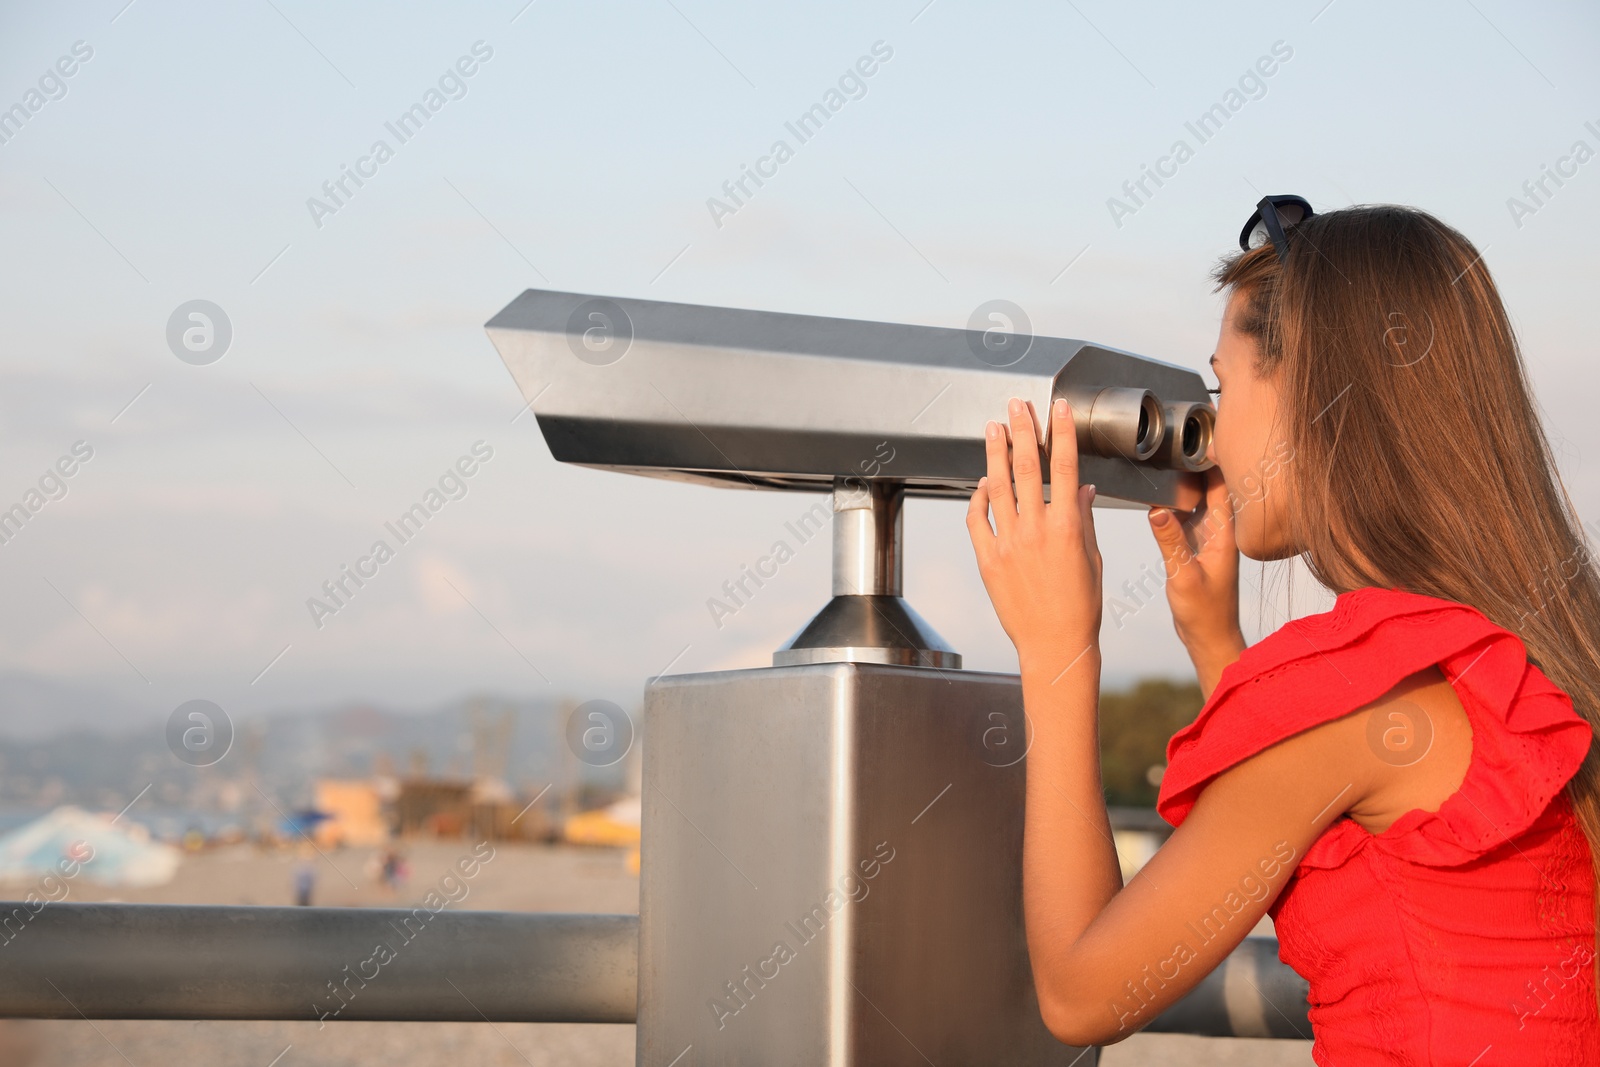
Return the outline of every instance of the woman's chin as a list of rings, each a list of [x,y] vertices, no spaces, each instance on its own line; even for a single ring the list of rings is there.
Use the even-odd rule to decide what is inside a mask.
[[[1298,547],[1292,544],[1250,536],[1241,531],[1236,531],[1236,544],[1242,556],[1257,562],[1269,562],[1291,558],[1300,554]]]

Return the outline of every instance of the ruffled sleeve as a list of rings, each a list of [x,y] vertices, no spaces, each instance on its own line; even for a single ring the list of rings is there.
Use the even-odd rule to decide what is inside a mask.
[[[1589,750],[1593,732],[1566,695],[1528,661],[1522,641],[1468,605],[1393,589],[1365,588],[1340,594],[1332,611],[1292,621],[1251,647],[1226,669],[1196,720],[1171,737],[1156,810],[1173,826],[1179,826],[1208,782],[1228,768],[1286,738],[1375,701],[1411,674],[1435,664],[1451,683],[1472,724],[1472,756],[1462,784],[1435,813],[1413,808],[1376,836],[1347,818],[1336,820],[1304,856],[1300,866],[1336,867],[1362,847],[1374,846],[1409,861],[1438,867],[1468,863],[1527,829],[1576,771]]]

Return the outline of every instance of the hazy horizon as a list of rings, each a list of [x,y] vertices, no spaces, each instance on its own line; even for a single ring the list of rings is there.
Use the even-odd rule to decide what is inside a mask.
[[[1483,253],[1516,323],[1535,394],[1581,516],[1600,520],[1600,486],[1585,433],[1599,381],[1585,299],[1600,197],[1600,162],[1571,162],[1576,141],[1600,148],[1593,45],[1600,11],[1566,3],[1531,18],[1512,4],[1383,6],[1350,1],[1238,5],[1224,15],[1179,5],[886,3],[779,10],[697,0],[596,7],[520,1],[329,8],[288,0],[241,8],[114,0],[81,6],[2,9],[0,115],[26,111],[0,130],[0,239],[8,259],[0,381],[0,512],[39,492],[44,503],[0,547],[0,670],[98,689],[158,709],[205,697],[237,713],[364,700],[420,707],[479,691],[637,703],[645,680],[659,673],[758,666],[827,599],[829,550],[808,545],[735,617],[716,621],[705,604],[816,497],[699,487],[556,465],[481,325],[527,287],[960,327],[980,303],[1002,297],[1025,307],[1037,333],[1086,339],[1204,370],[1222,306],[1206,279],[1262,193],[1300,192],[1322,211],[1362,202],[1413,203],[1462,230]],[[1014,670],[1015,658],[977,579],[959,502],[908,503],[906,597],[977,670]],[[493,453],[449,503],[335,614],[319,618],[307,605],[478,442]],[[1189,671],[1161,598],[1102,634],[1107,684]],[[1242,597],[1250,639],[1331,601],[1302,574],[1291,603],[1280,568],[1246,563]],[[1141,511],[1098,511],[1108,598],[1160,563]],[[169,348],[169,319],[193,299],[222,307],[233,335],[220,361],[195,366]],[[843,102],[804,140],[788,126],[832,92]]]

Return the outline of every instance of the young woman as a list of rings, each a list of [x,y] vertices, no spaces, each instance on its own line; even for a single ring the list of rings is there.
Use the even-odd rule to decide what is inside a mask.
[[[1261,202],[1274,241],[1225,258],[1213,277],[1229,296],[1212,365],[1220,387],[1206,503],[1191,516],[1155,507],[1149,521],[1166,562],[1168,603],[1207,700],[1197,719],[1170,739],[1157,809],[1177,828],[1154,858],[1123,887],[1101,792],[1097,738],[1102,580],[1088,485],[1079,487],[1075,430],[1065,401],[1050,410],[1052,503],[1044,504],[1037,414],[1013,399],[1006,422],[988,426],[988,474],[972,498],[968,521],[984,584],[1017,651],[1033,741],[1028,755],[1024,867],[1026,933],[1042,1015],[1054,1034],[1073,1045],[1123,1040],[1193,988],[1270,911],[1284,960],[1309,981],[1315,1062],[1340,1067],[1374,1064],[1600,1064],[1596,969],[1596,857],[1600,847],[1600,582],[1536,416],[1509,321],[1481,256],[1461,234],[1417,209],[1366,205],[1292,220],[1285,197]],[[1337,597],[1332,611],[1291,621],[1247,649],[1238,612],[1239,552],[1256,561],[1299,557]]]

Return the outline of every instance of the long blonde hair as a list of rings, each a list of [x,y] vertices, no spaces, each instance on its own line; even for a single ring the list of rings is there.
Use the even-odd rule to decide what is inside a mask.
[[[1259,375],[1278,375],[1296,476],[1289,509],[1290,534],[1312,576],[1336,593],[1362,586],[1396,588],[1470,605],[1521,639],[1531,660],[1563,691],[1600,738],[1600,577],[1535,409],[1516,337],[1483,257],[1461,233],[1421,210],[1393,205],[1362,205],[1318,215],[1289,228],[1284,263],[1271,244],[1226,256],[1212,274],[1218,288],[1242,295],[1235,327],[1255,339],[1260,351]],[[1589,844],[1597,884],[1600,888],[1600,744],[1594,744],[1565,789]],[[1600,998],[1600,895],[1597,890],[1596,991]]]

